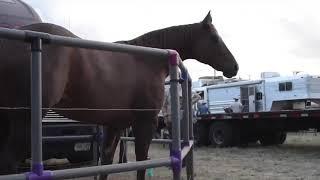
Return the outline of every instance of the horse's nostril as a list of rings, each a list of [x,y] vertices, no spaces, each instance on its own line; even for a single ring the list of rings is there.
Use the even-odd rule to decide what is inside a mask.
[[[238,72],[239,68],[238,64],[237,63],[235,66],[235,70],[237,70]]]

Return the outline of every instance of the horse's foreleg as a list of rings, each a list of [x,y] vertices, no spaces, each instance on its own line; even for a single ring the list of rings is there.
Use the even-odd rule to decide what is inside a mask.
[[[153,125],[154,120],[151,118],[144,118],[143,120],[135,122],[133,126],[133,131],[135,138],[135,149],[136,159],[137,161],[141,161],[146,160],[148,156],[148,152],[149,148],[151,142],[154,129],[154,123]],[[137,180],[144,180],[145,178],[145,170],[141,170],[137,171]]]
[[[120,134],[119,130],[114,129],[111,127],[109,127],[103,126],[103,134],[101,152],[101,164],[103,165],[112,164],[114,155],[118,142],[119,142]],[[105,180],[107,179],[107,175],[105,173],[104,175],[100,175],[100,180]]]

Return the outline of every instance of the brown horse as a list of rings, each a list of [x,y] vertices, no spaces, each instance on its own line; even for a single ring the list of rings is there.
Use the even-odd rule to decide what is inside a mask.
[[[44,45],[42,69],[43,79],[43,107],[105,109],[105,111],[90,110],[84,111],[61,110],[57,112],[69,118],[88,123],[94,123],[105,125],[106,129],[105,148],[103,155],[103,164],[112,163],[114,152],[119,140],[120,130],[132,126],[135,138],[136,161],[146,160],[151,139],[156,123],[156,117],[163,103],[164,81],[168,74],[168,61],[161,59],[150,59],[150,57],[120,53],[50,45]],[[224,73],[228,77],[236,76],[238,70],[238,66],[234,58],[218,34],[212,23],[210,12],[201,23],[177,26],[151,32],[132,40],[123,42],[129,44],[152,47],[178,50],[182,59],[192,58],[207,64]],[[30,107],[30,45],[19,42],[0,39],[0,82],[3,86],[0,90],[0,107]],[[30,137],[29,132],[25,131],[25,127],[30,125],[30,110],[0,111],[1,127],[1,138],[2,142],[0,157],[0,173],[4,174],[13,172],[17,162],[25,158],[27,153],[23,153],[27,147],[23,142]],[[20,28],[24,30],[30,30],[44,32],[52,34],[77,38],[74,34],[59,26],[48,24],[34,24]],[[144,179],[145,171],[141,170],[137,174],[137,179]],[[137,109],[149,109],[146,111],[141,111]]]

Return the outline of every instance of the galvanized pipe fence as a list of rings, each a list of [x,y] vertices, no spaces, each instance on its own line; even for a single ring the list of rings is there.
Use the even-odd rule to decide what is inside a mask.
[[[18,40],[23,42],[30,43],[31,47],[31,146],[31,155],[32,159],[31,168],[31,172],[27,173],[0,176],[0,180],[26,180],[61,179],[82,177],[103,174],[117,173],[127,171],[131,171],[149,168],[165,166],[171,166],[174,180],[181,180],[182,159],[186,161],[187,179],[193,180],[193,143],[191,93],[191,79],[178,54],[177,51],[112,43],[93,41],[67,37],[32,31],[0,28],[0,39]],[[99,50],[119,52],[148,56],[155,58],[167,59],[169,63],[170,86],[172,123],[172,140],[152,140],[159,143],[171,143],[170,155],[168,158],[164,158],[134,162],[129,163],[106,165],[78,168],[49,171],[45,171],[42,160],[42,75],[41,71],[42,55],[42,44],[51,44],[65,46]],[[178,87],[182,81],[183,105],[183,118],[180,122],[180,108],[178,92]],[[183,82],[179,77],[179,69],[181,70]],[[56,138],[46,138],[47,142]],[[182,121],[182,129],[179,128]],[[91,137],[83,136],[84,139]],[[71,139],[77,137],[69,137]]]

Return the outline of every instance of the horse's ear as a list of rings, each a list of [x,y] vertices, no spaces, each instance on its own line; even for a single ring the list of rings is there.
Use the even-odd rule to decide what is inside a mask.
[[[202,23],[203,27],[207,27],[206,28],[210,26],[212,23],[211,11],[210,10],[204,19],[201,23]]]

